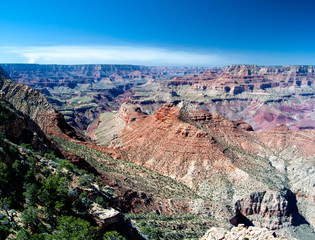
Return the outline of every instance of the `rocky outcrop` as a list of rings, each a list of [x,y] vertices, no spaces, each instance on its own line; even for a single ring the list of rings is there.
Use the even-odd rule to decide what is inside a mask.
[[[214,227],[207,231],[206,234],[199,240],[231,240],[246,239],[250,240],[259,239],[263,240],[280,239],[284,240],[288,238],[286,238],[282,236],[278,236],[275,232],[271,231],[266,228],[252,227],[252,226],[247,228],[243,225],[241,224],[236,227],[234,227],[229,231],[223,228],[216,228]]]
[[[249,195],[244,197],[241,199],[236,201],[235,206],[235,216],[230,221],[233,225],[237,226],[238,224],[242,223],[248,226],[252,225],[262,227],[266,227],[273,230],[284,226],[305,224],[306,222],[304,218],[300,216],[296,203],[296,198],[290,190],[285,189],[282,191],[277,192],[271,191],[254,192]]]
[[[98,203],[93,203],[89,210],[89,214],[90,214],[93,216],[94,220],[98,226],[102,229],[106,228],[111,225],[117,225],[123,221],[123,215],[118,211],[112,208],[109,208],[105,209],[97,204]]]
[[[119,142],[113,142],[113,146],[121,156],[127,155],[129,160],[145,166],[166,175],[181,179],[190,186],[194,185],[186,171],[191,162],[195,162],[197,168],[197,164],[200,160],[212,162],[217,160],[226,158],[219,144],[207,133],[198,129],[194,126],[186,123],[180,119],[181,112],[179,108],[171,104],[165,105],[154,115],[136,119],[135,121],[129,123],[126,128],[122,131],[119,137]]]
[[[105,208],[105,209],[97,203],[93,203],[90,207],[89,212],[88,212],[92,217],[94,221],[100,228],[100,232],[106,232],[106,231],[114,229],[119,231],[120,232],[129,239],[139,240],[143,240],[145,239],[132,224],[132,223],[125,220],[123,214],[113,208],[109,207]]]

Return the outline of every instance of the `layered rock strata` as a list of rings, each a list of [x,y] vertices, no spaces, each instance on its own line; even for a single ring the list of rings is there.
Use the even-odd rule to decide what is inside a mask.
[[[313,209],[313,197],[314,187],[311,181],[314,169],[311,164],[314,160],[314,148],[315,136],[313,130],[306,130],[294,133],[284,126],[268,131],[255,132],[250,125],[242,121],[231,121],[218,114],[212,114],[205,111],[196,109],[193,105],[183,105],[166,104],[153,115],[144,115],[137,106],[123,105],[116,117],[124,120],[125,127],[115,133],[110,145],[116,153],[116,157],[139,164],[180,181],[191,188],[206,199],[211,199],[206,208],[201,202],[195,206],[191,205],[190,211],[201,212],[236,225],[240,223],[252,224],[271,229],[281,229],[308,224],[314,227],[314,221],[311,213],[307,213],[307,209]],[[307,167],[295,169],[294,165],[305,163]],[[106,135],[106,130],[101,134]]]

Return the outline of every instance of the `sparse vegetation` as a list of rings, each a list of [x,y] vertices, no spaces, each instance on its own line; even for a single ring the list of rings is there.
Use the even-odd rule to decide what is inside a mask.
[[[80,239],[84,240],[89,239],[102,239],[97,226],[93,226],[90,222],[82,218],[87,215],[90,205],[93,201],[84,189],[95,183],[96,178],[92,175],[83,170],[79,169],[72,164],[65,160],[57,158],[53,152],[48,152],[41,156],[31,150],[28,144],[16,145],[4,138],[0,140],[0,146],[3,150],[0,154],[1,159],[0,166],[0,239],[6,239],[9,235],[13,238],[20,239],[71,239],[76,240]],[[100,191],[98,194],[98,201],[101,206],[107,207],[106,201],[111,193],[109,190],[104,197]]]
[[[167,215],[152,213],[148,214],[127,214],[127,216],[137,222],[138,226],[140,229],[141,233],[148,237],[150,239],[181,239],[198,239],[212,226],[217,226],[218,222],[214,219],[209,217],[188,213],[171,215]]]
[[[157,197],[180,199],[190,199],[201,198],[194,191],[185,185],[177,182],[169,177],[158,174],[158,173],[133,163],[114,159],[107,154],[80,144],[73,143],[61,138],[53,137],[58,147],[69,152],[73,152],[82,157],[94,166],[98,170],[112,174],[124,175],[124,178],[128,178],[134,190],[149,192],[153,193]]]

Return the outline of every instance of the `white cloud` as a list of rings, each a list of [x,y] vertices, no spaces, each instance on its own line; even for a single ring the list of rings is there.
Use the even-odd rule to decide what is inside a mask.
[[[107,46],[55,46],[11,47],[0,47],[0,62],[7,63],[29,63],[52,64],[127,64],[154,65],[193,66],[221,66],[235,64],[281,65],[299,65],[314,64],[315,60],[313,54],[306,54],[266,52],[262,53],[260,52],[212,50],[207,49],[203,52],[197,51],[186,51],[155,47],[139,46],[130,45],[120,46],[119,45],[113,46]]]
[[[151,47],[125,46],[52,46],[40,47],[37,46],[33,47],[12,47],[7,50],[12,54],[16,54],[26,62],[30,63],[55,64],[126,64],[157,65],[185,65],[190,66],[194,65],[205,66],[216,66],[226,64],[227,59],[218,54],[203,53],[168,49]]]

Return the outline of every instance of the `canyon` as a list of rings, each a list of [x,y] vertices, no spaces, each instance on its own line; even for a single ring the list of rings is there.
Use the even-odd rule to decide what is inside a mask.
[[[286,124],[291,130],[314,129],[314,75],[314,66],[277,66],[235,65],[219,68],[154,67],[123,65],[47,65],[25,64],[1,64],[8,77],[17,82],[28,85],[43,93],[51,104],[65,116],[66,121],[72,125],[84,131],[104,112],[117,111],[122,103],[127,102],[141,105],[143,111],[149,114],[154,113],[165,103],[178,103],[182,101],[188,102],[212,113],[218,113],[232,120],[243,120],[252,126],[254,130],[262,130],[271,129],[280,124]]]
[[[309,239],[314,238],[315,218],[315,117],[314,108],[315,100],[314,77],[314,66],[297,66],[263,67],[248,65],[237,65],[220,68],[199,68],[153,67],[118,65],[45,65],[1,64],[0,98],[7,101],[37,124],[43,132],[51,136],[45,145],[54,143],[68,159],[100,174],[102,183],[113,187],[120,197],[117,204],[123,213],[144,214],[155,213],[164,215],[181,214],[191,214],[209,219],[205,227],[220,227],[229,228],[243,223],[247,226],[264,227],[288,238]]]

